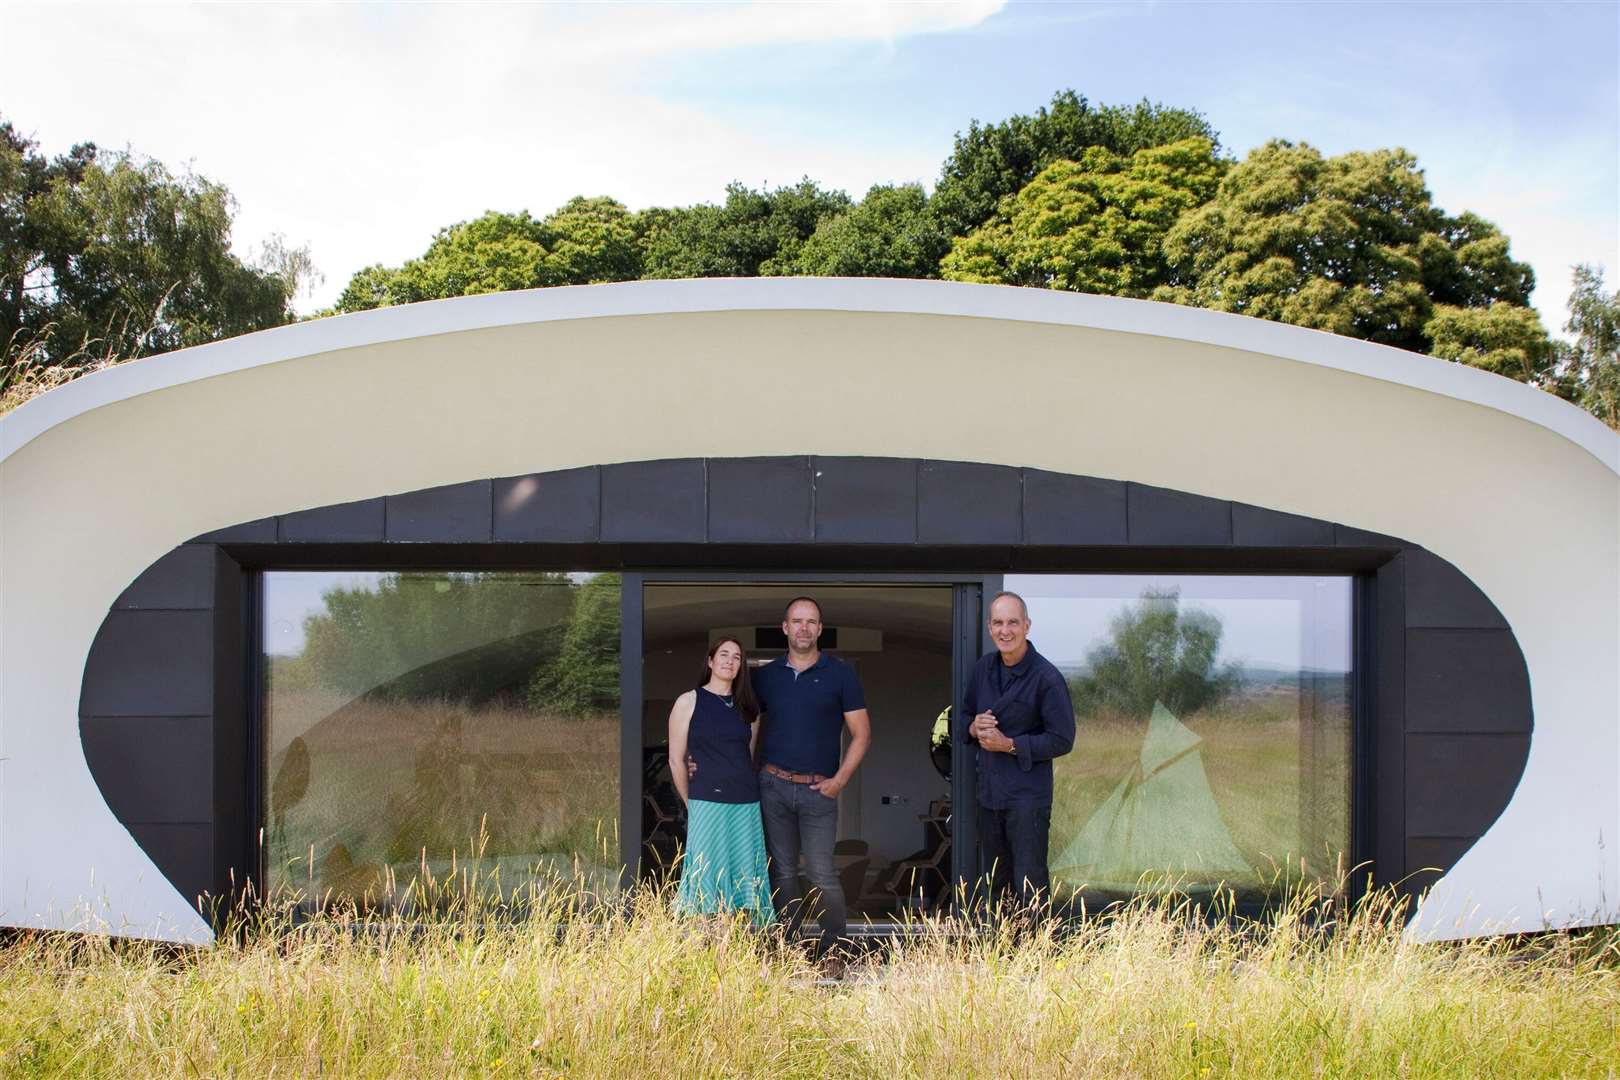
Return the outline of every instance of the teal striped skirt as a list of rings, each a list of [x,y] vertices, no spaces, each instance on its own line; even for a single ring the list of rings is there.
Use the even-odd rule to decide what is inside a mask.
[[[759,802],[725,803],[693,799],[688,802],[687,841],[674,909],[680,915],[746,912],[755,926],[765,926],[774,920]]]

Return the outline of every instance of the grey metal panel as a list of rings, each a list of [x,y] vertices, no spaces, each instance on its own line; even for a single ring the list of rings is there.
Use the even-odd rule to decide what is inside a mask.
[[[80,731],[87,762],[109,807],[120,821],[127,823],[208,822],[214,820],[213,716],[166,718],[147,717],[129,718],[87,717],[81,720]]]
[[[212,606],[214,579],[214,545],[186,544],[171,550],[146,569],[124,591],[113,604],[113,609],[205,609]]]
[[[708,539],[714,543],[747,542],[807,543],[813,540],[813,488],[810,457],[804,456],[712,459],[708,463]]]
[[[1377,570],[1374,585],[1375,644],[1368,660],[1373,666],[1372,731],[1365,733],[1370,741],[1372,776],[1360,778],[1364,796],[1372,799],[1374,877],[1380,884],[1399,880],[1405,873],[1406,806],[1405,681],[1405,632],[1404,610],[1405,554],[1395,557]]]
[[[281,542],[358,542],[380,541],[385,538],[385,500],[382,497],[295,512],[279,517],[278,537]]]
[[[815,477],[815,541],[820,542],[911,544],[917,541],[917,475],[919,463],[911,459],[847,457],[817,457],[812,460]]]
[[[601,469],[602,500],[601,533],[603,541],[641,541],[695,542],[705,540],[706,518],[705,461],[693,458],[605,465]]]
[[[1446,627],[1507,628],[1506,620],[1478,587],[1453,565],[1426,550],[1416,548],[1410,553],[1407,577],[1407,625],[1411,627]]]
[[[1208,546],[1232,544],[1232,506],[1230,502],[1132,482],[1127,484],[1128,536],[1131,545],[1166,546]]]
[[[1417,837],[1406,840],[1404,856],[1408,870],[1396,886],[1400,893],[1413,897],[1432,886],[1440,876],[1456,864],[1466,852],[1477,841],[1477,837]]]
[[[1408,839],[1427,836],[1478,837],[1487,830],[1510,800],[1526,765],[1529,735],[1464,735],[1408,734],[1406,738],[1406,818]]]
[[[1240,546],[1273,547],[1329,546],[1334,543],[1334,528],[1330,522],[1239,503],[1232,503],[1232,527],[1233,543]]]
[[[600,503],[601,483],[598,468],[594,466],[493,480],[494,522],[494,540],[502,542],[562,543],[596,541],[600,534]]]
[[[237,889],[249,884],[248,869],[257,865],[258,780],[249,737],[249,661],[246,644],[256,636],[247,624],[248,578],[237,563],[216,548],[214,628],[214,707],[211,737],[213,753],[213,819],[215,826],[215,887],[222,893],[232,886],[232,869]]]
[[[386,539],[391,542],[487,542],[492,539],[492,483],[489,479],[443,486],[386,497]]]
[[[1022,543],[1023,533],[1022,477],[1019,469],[992,464],[923,460],[917,474],[917,538],[919,543],[1004,545]]]
[[[1025,469],[1023,483],[1024,543],[1032,545],[1094,546],[1126,544],[1128,535],[1126,484],[1121,481],[1061,474],[1037,469]]]
[[[145,824],[128,824],[128,831],[166,878],[189,903],[196,907],[200,896],[214,893],[213,839],[214,829],[210,823],[167,823]]]
[[[107,617],[94,640],[87,659],[80,701],[80,716],[194,716],[213,714],[213,620],[211,611],[113,611]]]
[[[1416,837],[1408,840],[1406,844],[1406,864],[1410,875],[1428,873],[1428,879],[1423,884],[1430,884],[1438,875],[1435,871],[1443,871],[1453,866],[1476,841],[1477,837]]]
[[[235,543],[274,543],[277,539],[277,517],[265,517],[257,520],[212,531],[193,538],[192,543],[220,544]]]
[[[1406,633],[1406,728],[1408,732],[1465,732],[1530,733],[1532,710],[1528,673],[1522,653],[1508,630],[1449,629],[1409,627]]]
[[[1347,547],[1380,548],[1396,550],[1412,547],[1400,538],[1334,523],[1334,542],[1336,546]]]

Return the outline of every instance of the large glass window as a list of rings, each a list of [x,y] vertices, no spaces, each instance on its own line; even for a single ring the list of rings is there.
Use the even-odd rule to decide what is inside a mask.
[[[1029,640],[1066,675],[1077,715],[1077,744],[1056,763],[1049,857],[1055,888],[1097,903],[1168,888],[1202,892],[1225,885],[1241,903],[1262,902],[1283,885],[1314,880],[1333,892],[1350,866],[1352,790],[1352,590],[1348,577],[1129,575],[1007,575],[1005,587],[1026,597],[1033,625]]]
[[[298,890],[305,906],[343,900],[388,907],[422,895],[412,887],[431,879],[510,896],[536,881],[582,878],[591,887],[610,890],[618,881],[619,669],[620,582],[611,574],[274,572],[263,574],[265,801],[264,860],[269,891]]]

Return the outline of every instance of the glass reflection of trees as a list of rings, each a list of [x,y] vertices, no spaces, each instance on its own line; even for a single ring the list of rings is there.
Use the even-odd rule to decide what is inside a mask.
[[[1347,673],[1246,667],[1221,656],[1224,623],[1214,611],[1183,601],[1180,588],[1154,587],[1119,605],[1108,622],[1108,631],[1078,658],[1054,658],[1065,668],[1077,712],[1079,737],[1073,753],[1057,763],[1050,857],[1055,882],[1097,900],[1124,898],[1142,890],[1231,888],[1241,902],[1262,899],[1280,877],[1308,876],[1334,885],[1348,841],[1349,718]],[[1045,610],[1033,595],[1037,626],[1061,620],[1062,600]]]
[[[372,587],[333,587],[304,619],[304,649],[295,656],[267,656],[268,884],[363,903],[398,903],[423,871],[438,879],[469,864],[504,891],[545,876],[581,873],[603,886],[617,878],[619,579],[601,574],[580,583],[563,574],[381,574]],[[267,574],[266,590],[276,589],[278,574]]]

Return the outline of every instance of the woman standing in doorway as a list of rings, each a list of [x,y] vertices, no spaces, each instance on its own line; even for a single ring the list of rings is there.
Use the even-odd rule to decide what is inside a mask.
[[[773,918],[753,746],[758,730],[759,706],[750,683],[745,651],[737,640],[723,637],[710,648],[701,685],[677,698],[669,718],[669,757],[672,779],[688,810],[687,842],[675,906],[677,914],[746,912],[755,926],[766,926]],[[690,758],[692,770],[680,766]]]

